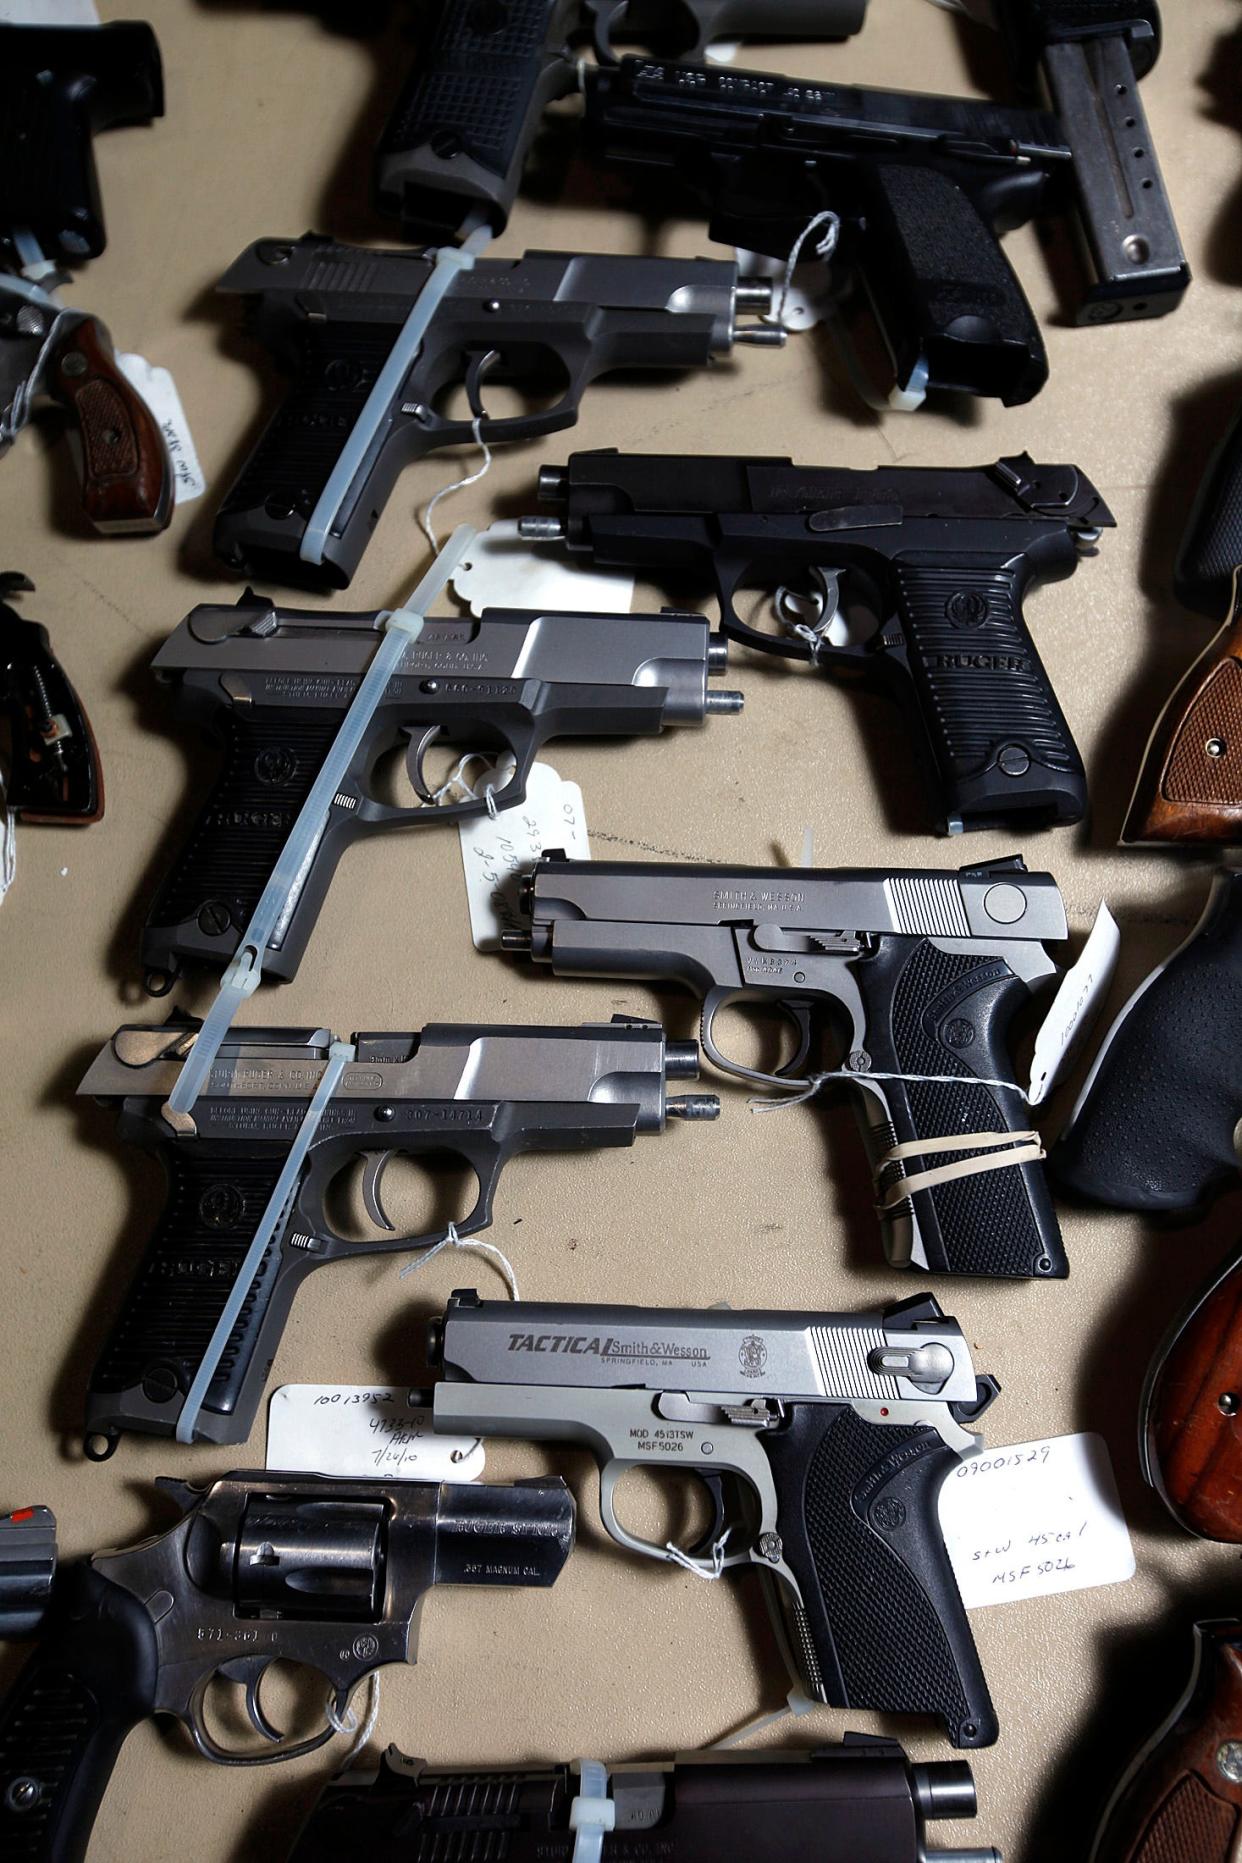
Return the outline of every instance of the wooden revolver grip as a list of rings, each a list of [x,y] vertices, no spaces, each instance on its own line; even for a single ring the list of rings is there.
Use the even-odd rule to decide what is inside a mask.
[[[1169,699],[1151,737],[1122,835],[1124,842],[1222,842],[1242,838],[1242,603],[1236,570],[1230,617]]]
[[[1242,1834],[1242,1622],[1221,1619],[1195,1625],[1195,1666],[1189,1687],[1170,1718],[1135,1759],[1109,1805],[1091,1856],[1091,1863],[1235,1863]]]
[[[106,534],[150,533],[165,530],[172,515],[174,483],[172,469],[163,436],[145,401],[119,368],[107,333],[97,319],[85,318],[75,322],[49,358],[41,384],[45,392],[76,421],[83,510],[96,529]]]
[[[1149,1377],[1142,1418],[1146,1472],[1181,1525],[1199,1536],[1229,1543],[1242,1543],[1242,1256],[1235,1256],[1198,1297],[1157,1359]]]

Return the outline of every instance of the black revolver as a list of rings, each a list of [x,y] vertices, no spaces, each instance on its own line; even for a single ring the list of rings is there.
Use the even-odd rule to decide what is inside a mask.
[[[376,1863],[408,1863],[412,1831],[428,1848],[487,1844],[503,1823],[506,1863],[571,1863],[583,1813],[604,1815],[603,1863],[617,1863],[647,1847],[665,1863],[718,1863],[729,1857],[750,1863],[976,1863],[1002,1863],[995,1848],[955,1848],[949,1853],[927,1847],[927,1823],[975,1817],[976,1799],[970,1767],[962,1761],[911,1762],[895,1740],[847,1733],[840,1743],[800,1751],[688,1752],[668,1760],[522,1767],[451,1769],[407,1757],[391,1745],[374,1765],[357,1765],[328,1783],[289,1856],[289,1863],[335,1863],[354,1852]]]
[[[698,614],[619,615],[491,609],[480,617],[431,619],[408,649],[332,802],[327,823],[265,957],[266,975],[293,978],[342,851],[358,836],[482,815],[488,800],[437,801],[424,765],[432,743],[450,743],[513,763],[512,775],[496,774],[492,806],[503,810],[523,800],[530,766],[551,736],[646,736],[741,708],[742,694],[711,689],[710,680],[727,666],[727,645]],[[233,955],[379,641],[378,614],[277,609],[248,591],[235,606],[199,606],[181,623],[152,663],[159,678],[174,684],[178,714],[204,725],[224,746],[223,768],[193,831],[152,906],[142,938],[142,959],[151,993],[164,994],[186,960],[220,964]],[[405,741],[415,806],[397,806],[372,794],[376,763]]]
[[[473,0],[438,0],[431,7],[419,59],[386,127],[376,157],[376,193],[381,208],[400,215],[406,235],[419,239],[453,238],[477,223],[503,232],[545,107],[579,87],[577,47],[589,37],[601,63],[612,62],[615,42],[639,43],[662,55],[699,59],[712,39],[738,37],[843,38],[861,29],[867,0],[508,0],[482,7]]]
[[[876,1186],[878,1211],[889,1261],[928,1272],[1056,1279],[1069,1273],[1059,1227],[1007,1046],[1008,1024],[1036,987],[1058,973],[1044,945],[1065,939],[1067,921],[1053,876],[1027,872],[1021,859],[992,861],[958,871],[843,870],[571,861],[546,853],[528,878],[523,901],[529,928],[502,933],[502,945],[566,976],[629,977],[681,984],[704,999],[700,1040],[713,1065],[737,1078],[809,1092],[829,1078],[807,1069],[825,1017],[840,1024],[843,1077],[850,1083]],[[741,999],[766,1003],[784,1013],[796,1031],[798,1050],[776,1078],[746,1067],[721,1052],[713,1028],[719,1010]]]
[[[316,588],[347,586],[403,465],[437,448],[467,443],[477,434],[488,443],[542,436],[574,424],[582,392],[598,375],[620,368],[689,369],[706,365],[737,342],[778,343],[783,335],[768,326],[738,327],[738,309],[769,307],[772,287],[758,282],[739,284],[736,263],[709,260],[532,252],[515,259],[478,259],[471,269],[458,271],[414,354],[407,362],[400,344],[408,320],[436,265],[428,252],[362,250],[309,234],[296,241],[259,239],[229,268],[218,289],[249,299],[249,327],[291,377],[289,392],[220,508],[213,535],[216,552],[229,566]],[[484,409],[488,381],[546,389],[554,399],[539,411],[492,420]],[[463,383],[473,419],[448,417],[440,408],[446,393]]]
[[[646,455],[600,451],[574,454],[565,467],[540,470],[539,497],[560,508],[560,517],[525,517],[519,527],[529,541],[558,541],[604,565],[626,565],[652,575],[688,576],[715,592],[725,633],[755,649],[886,682],[904,704],[935,803],[939,830],[1078,821],[1087,803],[1082,761],[1023,618],[1022,597],[1032,585],[1069,576],[1113,516],[1085,474],[1071,465],[1041,465],[1022,454],[979,469],[882,468],[870,471],[795,466],[789,459]],[[747,588],[774,594],[778,632],[742,621],[735,600]],[[842,611],[854,604],[870,615],[871,633],[839,643],[829,633]]]
[[[493,1484],[356,1481],[261,1471],[232,1473],[203,1489],[168,1479],[157,1484],[183,1511],[173,1528],[125,1549],[101,1552],[62,1569],[53,1583],[56,1526],[48,1508],[24,1508],[0,1520],[0,1636],[43,1635],[0,1708],[0,1850],[16,1863],[81,1863],[118,1754],[132,1728],[153,1714],[180,1720],[203,1756],[221,1763],[268,1763],[305,1755],[331,1739],[360,1680],[385,1664],[416,1661],[422,1604],[433,1584],[552,1586],[574,1546],[575,1503],[560,1479]],[[322,1724],[302,1737],[285,1734],[269,1720],[262,1698],[263,1676],[274,1661],[295,1664],[323,1677],[325,1708]],[[249,1718],[263,1746],[241,1750],[221,1746],[208,1719],[209,1692],[219,1679],[244,1687]]]
[[[629,1146],[639,1134],[662,1133],[668,1117],[714,1118],[720,1109],[715,1095],[671,1097],[667,1082],[698,1077],[698,1051],[694,1042],[667,1043],[659,1025],[619,1016],[607,1024],[555,1027],[430,1024],[419,1032],[355,1036],[355,1057],[336,1087],[193,1420],[192,1440],[233,1444],[248,1436],[297,1287],[317,1265],[360,1254],[407,1252],[440,1240],[440,1234],[400,1235],[385,1212],[381,1179],[394,1154],[463,1161],[478,1182],[478,1202],[454,1226],[461,1237],[488,1227],[503,1165],[519,1153]],[[104,1046],[78,1090],[118,1109],[121,1136],[159,1154],[169,1182],[165,1209],[90,1378],[84,1446],[93,1460],[107,1459],[125,1429],[165,1435],[177,1432],[186,1401],[327,1061],[332,1036],[324,1029],[245,1029],[227,1038],[189,1117],[167,1114],[165,1103],[200,1025],[183,1019],[160,1028],[125,1026]],[[376,1233],[364,1241],[345,1240],[334,1226],[328,1197],[332,1184],[358,1159],[366,1161],[361,1195]]]

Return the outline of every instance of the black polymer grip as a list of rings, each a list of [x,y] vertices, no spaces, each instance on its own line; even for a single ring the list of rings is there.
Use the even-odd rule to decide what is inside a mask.
[[[343,713],[327,710],[282,710],[236,706],[218,715],[225,742],[223,767],[206,804],[151,906],[142,935],[141,960],[151,982],[176,977],[183,959],[221,965],[233,955],[339,729]],[[343,834],[327,827],[278,947],[270,948],[264,959],[265,975],[286,980],[294,977],[343,844]]]
[[[997,1721],[938,1521],[938,1496],[943,1481],[959,1460],[933,1429],[867,1423],[848,1407],[796,1405],[787,1424],[765,1440],[776,1490],[783,1555],[802,1591],[805,1632],[831,1706],[938,1716],[955,1747],[989,1746],[997,1739]],[[794,1627],[795,1654],[801,1633]]]
[[[569,29],[580,9],[578,0],[440,0],[422,43],[416,65],[386,127],[377,152],[375,182],[380,209],[399,214],[405,234],[418,239],[455,239],[470,221],[489,223],[497,235],[505,229],[527,157],[547,104],[575,87],[575,65],[564,53]]]
[[[1022,557],[1013,562],[919,565],[901,561],[894,566],[900,620],[915,697],[915,709],[946,813],[939,826],[985,827],[1024,818],[1033,823],[1072,823],[1081,820],[1087,805],[1086,774],[1066,720],[1025,623],[1020,600],[1031,570]]]
[[[863,277],[875,316],[890,349],[899,385],[908,386],[922,364],[927,367],[930,387],[998,397],[1005,406],[1029,402],[1048,380],[1047,358],[1038,324],[996,236],[969,195],[954,179],[933,167],[881,162],[859,166],[858,180],[866,218],[867,246]]]
[[[1242,413],[1238,414],[1214,455],[1197,494],[1175,565],[1174,583],[1179,602],[1219,622],[1229,614],[1232,605],[1234,570],[1242,561]]]
[[[188,1141],[160,1148],[169,1186],[163,1214],[92,1372],[87,1395],[85,1434],[89,1451],[99,1460],[110,1452],[125,1429],[173,1435],[189,1389],[277,1181],[286,1153],[272,1149],[263,1157],[241,1157],[210,1144]],[[301,1273],[314,1265],[314,1258],[287,1254],[283,1246],[287,1216],[269,1243],[202,1403],[194,1440],[237,1443],[247,1436]]]
[[[927,941],[892,940],[851,967],[864,1001],[871,1072],[961,1079],[897,1079],[880,1082],[890,1122],[862,1128],[874,1164],[891,1146],[953,1135],[1029,1130],[1030,1114],[1018,1092],[978,1083],[1014,1076],[1005,1038],[1012,1016],[1029,992],[1001,958],[943,951]],[[912,1216],[922,1240],[926,1271],[1011,1278],[1059,1278],[1068,1275],[1068,1264],[1042,1164],[1008,1165],[915,1191],[884,1217],[893,1226]],[[948,1151],[910,1157],[881,1169],[877,1188],[886,1191],[900,1174],[914,1175],[979,1153]],[[865,1116],[874,1101],[869,1091],[858,1107]]]
[[[1113,1032],[1088,1085],[1084,1101],[1051,1155],[1057,1182],[1081,1196],[1110,1207],[1157,1213],[1191,1212],[1204,1208],[1242,1169],[1234,1138],[1242,1116],[1242,871],[1219,876],[1206,915],[1188,943],[1151,977]]]
[[[397,328],[390,324],[311,320],[298,323],[286,339],[283,358],[291,378],[285,396],[220,507],[213,530],[213,549],[230,567],[318,588],[347,586],[401,467],[413,456],[415,428],[405,451],[394,444],[374,446],[350,489],[335,526],[325,540],[323,563],[303,564],[297,554],[309,520],[396,339]]]
[[[131,1729],[153,1711],[158,1655],[151,1621],[139,1600],[84,1565],[62,1574],[50,1623],[0,1708],[0,1852],[8,1863],[81,1863],[120,1748]]]

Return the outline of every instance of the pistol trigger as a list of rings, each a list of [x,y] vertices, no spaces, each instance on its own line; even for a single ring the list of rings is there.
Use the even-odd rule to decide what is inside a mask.
[[[500,360],[500,352],[494,348],[483,352],[474,352],[468,365],[465,380],[465,390],[468,404],[474,418],[480,421],[489,419],[482,404],[482,388],[487,376]]]
[[[782,1074],[787,1074],[793,1078],[800,1078],[810,1055],[813,1038],[811,1011],[808,1004],[801,1002],[788,1002],[783,1005],[785,1013],[797,1032],[799,1044],[796,1052],[788,1062],[778,1070]]]
[[[811,575],[816,586],[804,592],[782,585],[776,589],[773,600],[776,617],[784,628],[806,640],[813,654],[818,646],[830,642],[832,628],[841,620],[840,580],[842,572],[814,564]]]
[[[391,1233],[395,1232],[395,1227],[383,1206],[381,1194],[381,1180],[392,1156],[391,1152],[367,1152],[363,1177],[362,1192],[365,1211],[372,1222]]]
[[[261,1683],[272,1658],[264,1656],[239,1658],[222,1666],[218,1673],[229,1681],[244,1685],[246,1709],[252,1726],[261,1737],[275,1745],[285,1738],[282,1731],[275,1728],[267,1718],[260,1700]]]
[[[411,734],[406,756],[406,769],[411,784],[416,794],[427,804],[433,804],[436,799],[435,792],[430,789],[425,776],[424,762],[428,749],[439,735],[441,726],[434,724],[425,729],[421,736],[416,739]]]
[[[689,1558],[711,1559],[714,1548],[723,1536],[727,1522],[727,1513],[724,1494],[724,1478],[718,1474],[706,1474],[696,1471],[711,1500],[713,1511],[711,1523],[697,1542],[686,1550]]]

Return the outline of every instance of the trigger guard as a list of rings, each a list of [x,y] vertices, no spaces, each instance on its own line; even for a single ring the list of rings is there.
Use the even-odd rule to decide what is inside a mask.
[[[793,1070],[808,1059],[811,1047],[810,1007],[806,1002],[777,999],[777,1007],[794,1025],[800,1035],[800,1044],[796,1053],[784,1067],[773,1073],[747,1067],[725,1056],[715,1041],[713,1027],[716,1014],[732,1000],[742,1000],[756,994],[743,989],[718,988],[709,992],[704,1000],[700,1019],[699,1040],[703,1052],[718,1070],[730,1077],[763,1086],[806,1088],[812,1084],[809,1078],[795,1074]]]
[[[327,1722],[322,1730],[292,1744],[283,1744],[285,1736],[276,1736],[282,1743],[269,1752],[237,1752],[221,1746],[208,1731],[203,1715],[203,1704],[212,1679],[219,1674],[229,1680],[228,1671],[233,1665],[226,1664],[211,1669],[199,1679],[185,1708],[172,1710],[187,1729],[196,1749],[205,1758],[224,1765],[267,1765],[305,1756],[318,1750],[334,1737],[335,1729]]]

